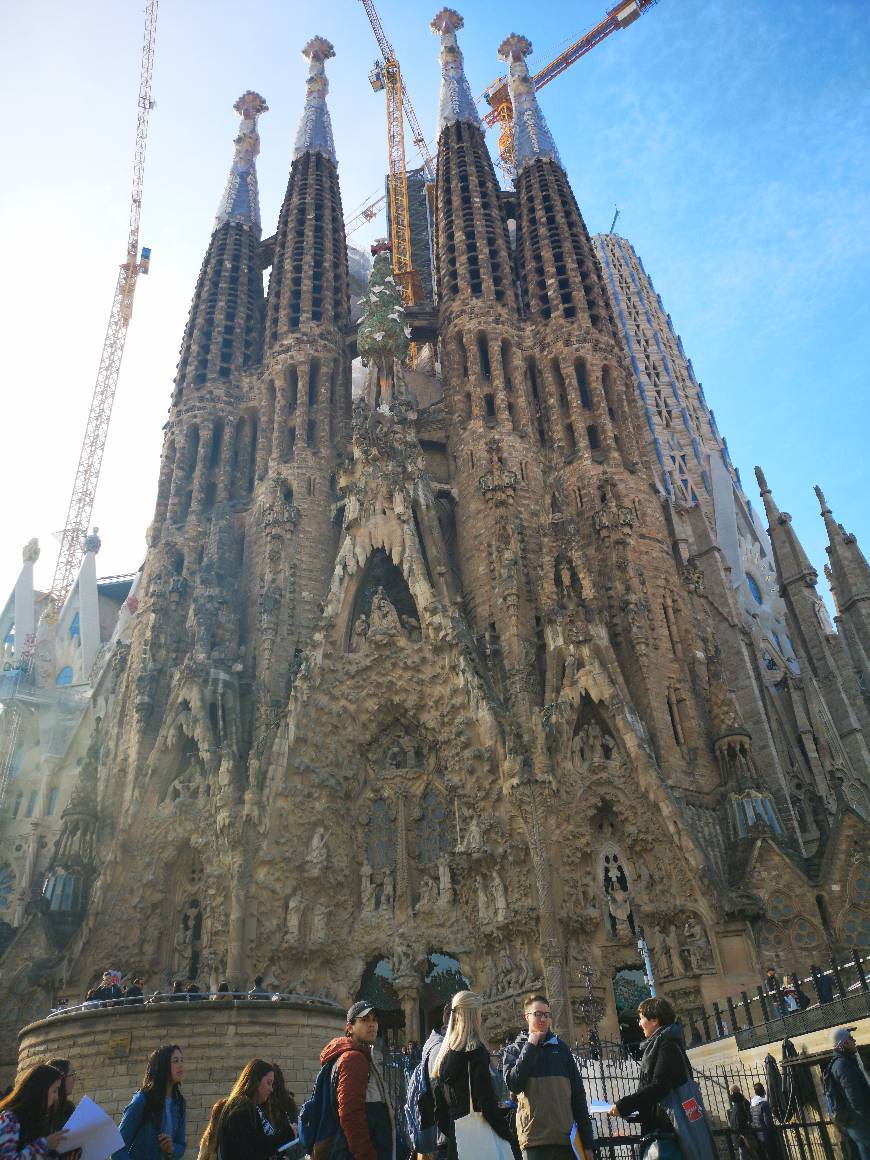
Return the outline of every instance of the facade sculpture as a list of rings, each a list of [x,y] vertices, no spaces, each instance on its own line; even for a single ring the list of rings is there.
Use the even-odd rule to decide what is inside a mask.
[[[527,76],[527,40],[512,35],[500,47],[518,110],[516,195],[501,196],[457,43],[463,19],[447,8],[432,23],[441,40],[442,74],[434,229],[437,323],[401,306],[380,246],[357,340],[369,366],[364,393],[352,399],[349,280],[338,175],[326,97],[329,42],[310,40],[308,89],[264,295],[255,170],[262,97],[244,94],[233,169],[196,288],[176,376],[146,560],[101,687],[97,745],[83,768],[44,881],[80,883],[54,928],[38,906],[23,916],[0,963],[0,986],[15,997],[16,1019],[42,1013],[55,996],[83,993],[94,965],[112,960],[160,984],[175,971],[228,979],[236,989],[261,970],[270,984],[338,998],[376,994],[406,1038],[422,1038],[441,1009],[441,988],[463,980],[487,993],[487,1019],[494,1035],[517,1026],[517,992],[545,987],[560,1034],[573,1040],[592,1011],[615,1033],[618,1015],[611,982],[637,959],[637,929],[645,926],[662,989],[686,1008],[751,985],[769,960],[790,967],[849,940],[865,905],[869,717],[852,658],[870,653],[865,607],[849,594],[868,590],[867,563],[824,506],[842,635],[819,619],[815,572],[761,477],[772,542],[745,513],[694,379],[680,378],[691,439],[663,416],[648,422],[639,395],[632,336],[616,320],[634,265],[612,242],[592,243]],[[437,367],[413,372],[404,367],[407,335],[437,344]],[[671,402],[661,359],[649,353],[642,370]],[[750,575],[767,610],[761,620],[746,615]]]

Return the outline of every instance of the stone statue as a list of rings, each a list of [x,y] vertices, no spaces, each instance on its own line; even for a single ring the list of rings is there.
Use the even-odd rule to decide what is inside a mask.
[[[439,897],[438,885],[432,877],[426,876],[421,881],[418,906],[431,906],[437,904]]]
[[[675,926],[671,924],[668,929],[665,939],[667,945],[672,966],[672,974],[674,978],[684,975],[683,960],[680,944],[676,934]]]
[[[622,933],[631,934],[629,920],[631,913],[631,902],[629,893],[616,884],[614,889],[607,894],[608,910],[611,920],[612,933],[617,937]],[[611,871],[610,866],[607,871]]]
[[[369,620],[370,630],[377,630],[398,631],[401,627],[397,611],[384,592],[383,588],[379,587],[373,597]]]
[[[453,888],[451,878],[449,858],[443,851],[439,856],[438,861],[439,885],[439,894],[441,903],[446,905],[452,903],[453,899]]]
[[[288,902],[286,918],[286,940],[296,942],[300,938],[301,923],[305,907],[305,903],[300,891],[296,890]]]
[[[502,880],[498,872],[493,869],[492,876],[492,891],[496,921],[503,921],[507,918],[508,906],[507,898],[505,888]]]
[[[309,943],[313,945],[323,945],[327,939],[327,928],[330,909],[324,904],[319,902],[312,905],[309,938]]]
[[[657,966],[661,977],[667,977],[674,974],[671,957],[671,950],[666,937],[660,926],[656,925],[653,929],[649,944],[649,948],[654,962]]]
[[[364,912],[372,912],[375,908],[375,886],[372,877],[372,867],[366,858],[361,868],[361,907]]]
[[[392,910],[395,896],[393,876],[391,870],[385,870],[382,887],[381,901],[379,909],[388,910]]]
[[[360,614],[354,623],[351,636],[351,647],[354,651],[361,647],[366,640],[369,628],[368,618],[364,614]]]
[[[306,857],[306,868],[310,871],[319,875],[326,870],[328,859],[328,840],[325,829],[322,825],[317,827],[312,835]]]
[[[465,838],[462,843],[461,848],[462,852],[477,853],[483,851],[483,842],[481,830],[479,822],[476,816],[472,816]]]
[[[394,948],[392,958],[392,962],[394,977],[399,978],[413,973],[413,952],[408,944],[399,942]]]
[[[702,925],[695,916],[690,916],[684,926],[684,945],[683,949],[687,957],[691,971],[696,972],[709,968],[712,964],[712,953],[708,939]]]
[[[486,888],[485,884],[482,878],[478,878],[476,882],[477,900],[479,919],[483,923],[491,921],[491,900]]]

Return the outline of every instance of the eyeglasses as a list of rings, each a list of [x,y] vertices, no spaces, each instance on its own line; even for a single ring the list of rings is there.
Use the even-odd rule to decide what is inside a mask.
[[[531,1011],[530,1014],[535,1018],[546,1019],[550,1018],[550,1011],[539,1011]]]

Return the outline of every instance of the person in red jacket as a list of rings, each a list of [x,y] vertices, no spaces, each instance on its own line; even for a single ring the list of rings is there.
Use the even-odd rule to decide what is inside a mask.
[[[372,1048],[378,1034],[378,1013],[372,1006],[364,1001],[357,1001],[348,1009],[346,1035],[330,1041],[322,1051],[320,1059],[321,1066],[335,1060],[333,1080],[337,1094],[337,1108],[340,1129],[330,1154],[332,1160],[395,1160],[395,1117],[384,1078],[373,1057]]]

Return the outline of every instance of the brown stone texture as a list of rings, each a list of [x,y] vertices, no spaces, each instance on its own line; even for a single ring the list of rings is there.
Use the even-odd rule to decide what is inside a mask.
[[[646,930],[660,989],[686,1011],[754,984],[768,960],[791,971],[847,946],[867,912],[865,709],[816,613],[810,576],[784,567],[788,529],[773,519],[774,547],[799,652],[796,669],[765,654],[737,603],[719,533],[701,506],[665,493],[597,256],[563,170],[542,157],[522,168],[515,197],[502,198],[480,128],[460,121],[442,131],[435,196],[438,373],[410,373],[387,407],[352,400],[347,272],[337,168],[323,152],[295,159],[278,227],[259,366],[231,360],[229,380],[211,365],[173,401],[133,636],[105,692],[105,713],[85,766],[95,827],[87,860],[70,837],[65,862],[93,878],[86,910],[61,939],[50,916],[34,915],[0,962],[0,981],[14,1008],[8,1027],[42,1013],[57,996],[79,997],[106,964],[142,973],[153,987],[178,977],[245,988],[259,971],[269,986],[346,1003],[361,994],[373,998],[405,1039],[422,1037],[437,1020],[444,998],[466,982],[483,993],[493,1035],[518,1028],[523,990],[545,986],[564,1037],[580,1035],[596,1015],[610,1036],[635,1018],[618,1007],[614,982],[624,967],[638,968],[637,931]],[[203,271],[221,300],[231,290],[215,245]],[[268,1018],[239,1009],[235,1035],[252,1043],[245,1018]],[[202,350],[199,307],[185,349]]]
[[[344,1034],[344,1013],[323,1006],[244,1002],[185,1004],[162,1004],[145,1007],[94,1010],[35,1022],[22,1030],[19,1041],[18,1073],[54,1057],[70,1059],[77,1073],[76,1103],[85,1094],[102,1106],[117,1122],[142,1081],[148,1056],[156,1048],[167,1043],[179,1044],[184,1054],[185,1074],[182,1088],[187,1104],[187,1155],[194,1155],[214,1103],[227,1095],[245,1062],[255,1057],[279,1064],[300,1105],[310,1092],[319,1067],[320,1050],[331,1037]]]

